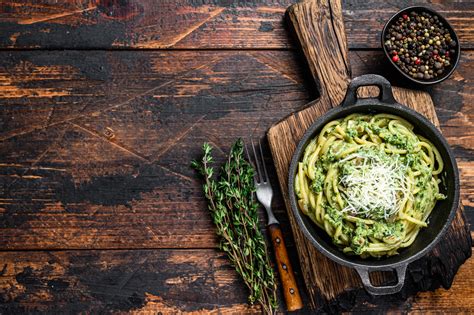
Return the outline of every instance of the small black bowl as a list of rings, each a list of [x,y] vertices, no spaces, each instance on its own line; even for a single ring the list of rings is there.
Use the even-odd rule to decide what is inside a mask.
[[[460,45],[458,37],[453,28],[445,18],[435,11],[426,7],[420,6],[412,6],[403,9],[399,11],[390,18],[385,25],[382,31],[381,36],[381,44],[385,54],[390,63],[405,77],[411,81],[423,85],[430,85],[438,83],[443,81],[449,77],[453,72],[457,66],[459,62],[460,56]],[[455,48],[456,53],[450,66],[445,72],[442,77],[438,77],[433,79],[423,80],[414,78],[406,74],[392,59],[390,55],[385,46],[385,36],[389,26],[400,17],[404,14],[408,15],[413,11],[419,13],[426,12],[432,15],[436,15],[450,33],[452,39],[456,41],[457,44]]]

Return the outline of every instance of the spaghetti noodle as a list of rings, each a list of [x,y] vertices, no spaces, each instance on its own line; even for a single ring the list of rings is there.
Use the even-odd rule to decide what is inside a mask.
[[[427,226],[427,219],[438,200],[446,198],[439,190],[440,176],[443,169],[443,161],[436,147],[427,139],[413,132],[413,126],[404,119],[394,115],[386,114],[367,115],[361,114],[352,114],[342,119],[331,121],[324,126],[318,136],[310,141],[299,164],[295,182],[295,189],[300,209],[314,221],[317,226],[325,231],[344,252],[351,255],[358,255],[364,258],[396,255],[398,249],[410,246],[414,241],[421,228]]]

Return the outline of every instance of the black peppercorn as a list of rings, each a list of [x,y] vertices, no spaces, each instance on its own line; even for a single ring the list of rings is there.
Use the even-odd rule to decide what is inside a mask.
[[[452,39],[448,29],[445,28],[439,17],[428,12],[419,12],[411,11],[401,13],[397,20],[387,27],[387,32],[384,37],[386,51],[388,51],[393,62],[404,72],[415,78],[420,79],[429,80],[442,74],[451,66],[453,58],[455,58],[457,42]]]

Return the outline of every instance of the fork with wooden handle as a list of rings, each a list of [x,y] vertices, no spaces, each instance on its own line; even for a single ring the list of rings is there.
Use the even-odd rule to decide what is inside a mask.
[[[303,306],[301,297],[297,285],[291,264],[287,252],[279,222],[275,217],[271,208],[271,204],[273,193],[264,161],[262,149],[260,142],[259,143],[260,160],[257,154],[253,140],[251,140],[252,149],[254,157],[254,163],[256,166],[257,174],[254,178],[256,189],[257,200],[264,206],[268,216],[268,221],[267,225],[271,238],[281,281],[285,300],[288,311],[294,311],[302,308]],[[247,154],[250,162],[250,156],[246,146]]]

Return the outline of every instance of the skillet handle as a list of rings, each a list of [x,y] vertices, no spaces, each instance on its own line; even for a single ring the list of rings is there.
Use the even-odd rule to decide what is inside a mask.
[[[357,267],[355,268],[358,273],[367,292],[372,295],[385,295],[397,293],[401,290],[404,284],[407,266],[407,264],[405,264],[394,268],[396,272],[397,276],[397,284],[389,286],[376,286],[372,285],[369,275],[369,272],[373,271],[384,270],[391,270],[389,269],[372,269],[369,267]]]
[[[370,86],[374,85],[380,88],[380,92],[377,98],[382,102],[392,104],[396,102],[393,96],[391,84],[387,79],[382,76],[374,74],[367,74],[354,78],[350,83],[347,89],[345,97],[342,103],[342,106],[347,106],[354,105],[360,100],[357,96],[357,91],[359,87],[366,86]]]

